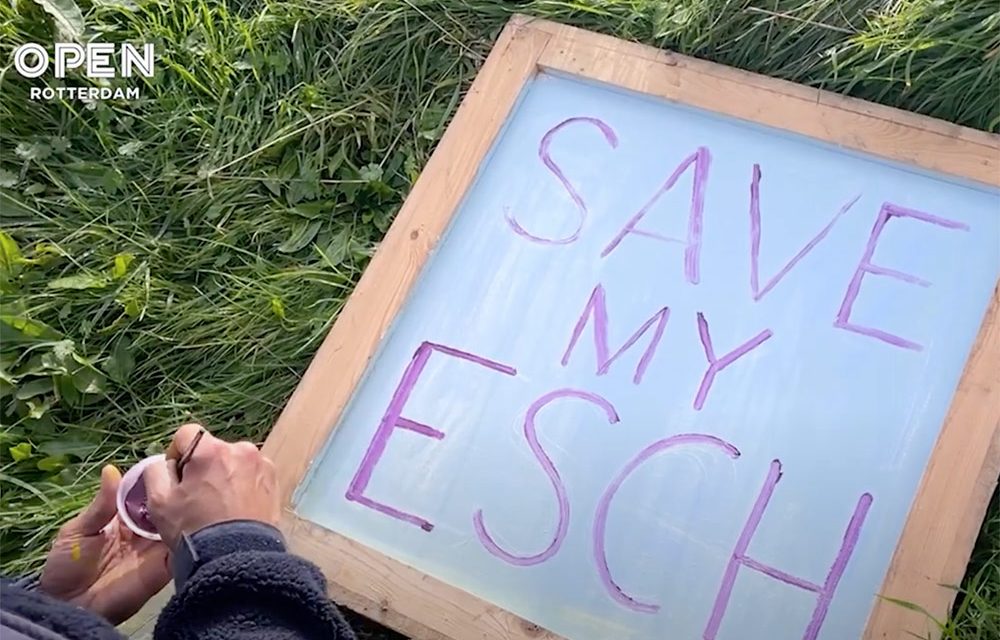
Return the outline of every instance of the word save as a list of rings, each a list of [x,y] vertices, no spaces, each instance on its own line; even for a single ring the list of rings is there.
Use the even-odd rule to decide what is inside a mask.
[[[712,160],[710,149],[700,146],[676,167],[647,201],[622,227],[600,253],[600,259],[608,258],[626,239],[635,236],[683,246],[685,279],[692,285],[699,285],[705,193]],[[851,316],[864,276],[871,275],[887,277],[927,288],[931,283],[913,275],[876,264],[872,262],[876,247],[887,224],[894,218],[905,218],[951,230],[969,231],[969,227],[962,223],[885,201],[878,213],[861,259],[846,289],[833,326],[879,340],[899,348],[921,351],[924,347],[915,341],[890,333],[879,328],[860,325],[852,321]],[[549,148],[554,136],[572,124],[585,124],[596,128],[610,147],[617,148],[618,137],[612,128],[600,119],[589,117],[572,117],[554,126],[542,138],[538,152],[540,161],[553,174],[572,200],[576,208],[577,222],[575,230],[567,236],[555,238],[539,236],[528,231],[509,210],[505,212],[505,218],[514,233],[532,242],[544,245],[566,245],[578,240],[589,212],[587,205],[550,154]],[[755,163],[751,171],[749,209],[750,227],[750,296],[757,303],[827,236],[837,222],[860,199],[861,193],[845,202],[834,214],[827,225],[812,238],[769,280],[761,287],[759,263],[762,229],[760,203],[761,166]],[[639,226],[663,195],[672,189],[688,169],[693,172],[692,188],[686,238],[673,238]]]

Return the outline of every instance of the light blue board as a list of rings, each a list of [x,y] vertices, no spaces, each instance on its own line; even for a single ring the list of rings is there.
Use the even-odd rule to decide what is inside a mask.
[[[780,459],[784,473],[746,551],[750,558],[810,582],[824,584],[858,500],[867,491],[874,499],[817,638],[832,640],[860,637],[1000,271],[1000,194],[754,125],[572,79],[543,75],[529,84],[335,430],[295,497],[298,514],[574,640],[702,639],[728,563],[773,460]],[[684,279],[684,246],[632,233],[604,259],[601,252],[683,159],[703,145],[712,155],[705,196],[699,285]],[[777,640],[805,638],[817,595],[745,567],[739,570],[716,637],[727,640]],[[432,354],[401,414],[445,433],[440,440],[399,428],[393,431],[363,495],[434,523],[431,532],[344,497],[408,364],[425,340],[515,367],[516,377],[438,351]],[[621,422],[610,424],[601,408],[580,399],[560,399],[539,411],[537,435],[565,487],[570,518],[558,553],[538,565],[516,566],[489,553],[475,533],[473,514],[482,508],[485,527],[499,546],[516,555],[538,554],[552,542],[558,525],[557,493],[524,436],[524,416],[530,404],[548,392],[567,387],[598,394],[614,405]],[[877,274],[864,276],[851,319],[924,345],[920,352],[832,326],[884,201],[968,225],[968,231],[895,216],[886,224],[871,262],[930,281],[928,288]],[[711,434],[739,448],[738,460],[706,446],[677,447],[651,458],[626,480],[609,505],[605,554],[614,581],[634,599],[661,606],[655,613],[636,611],[614,600],[599,576],[593,542],[595,511],[609,484],[640,451],[658,439],[685,433]],[[646,333],[599,377],[592,320],[584,329],[566,367],[560,361],[596,284],[606,290],[611,354],[660,308],[670,307],[669,323],[639,385],[632,378],[653,333]],[[553,238],[570,235],[579,217],[567,192],[539,159],[539,141],[556,123],[580,116],[602,119],[617,134],[618,146],[612,149],[594,125],[576,122],[552,137],[550,154],[589,209],[577,241],[562,245],[541,245],[515,233],[503,214],[506,207],[531,234]],[[751,298],[749,193],[753,163],[762,166],[760,269],[762,287],[855,196],[861,196],[820,241],[759,303]],[[717,375],[701,411],[692,406],[707,365],[695,321],[698,311],[706,318],[717,357],[768,328],[774,335]],[[686,238],[692,181],[690,169],[646,216],[639,229]]]

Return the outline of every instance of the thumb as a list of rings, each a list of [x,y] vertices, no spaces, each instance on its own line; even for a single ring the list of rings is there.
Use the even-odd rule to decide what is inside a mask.
[[[122,477],[120,471],[112,465],[107,465],[102,469],[100,487],[97,494],[87,508],[77,517],[76,528],[78,532],[85,536],[96,535],[115,517],[117,511],[116,500],[118,488]]]

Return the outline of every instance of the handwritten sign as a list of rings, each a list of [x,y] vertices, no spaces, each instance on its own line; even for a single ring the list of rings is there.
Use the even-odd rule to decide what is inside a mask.
[[[625,639],[860,638],[998,275],[999,194],[766,129],[546,73],[531,82],[321,456],[316,460],[295,504],[297,513],[574,640]]]
[[[449,130],[267,442],[285,486],[286,528],[295,549],[321,564],[338,601],[420,639],[825,640],[897,636],[927,621],[877,598],[884,589],[941,613],[951,601],[940,582],[955,580],[971,546],[972,514],[981,513],[998,466],[997,411],[995,290],[1000,269],[1000,189],[984,185],[996,163],[996,140],[971,132],[855,103],[826,106],[826,94],[803,94],[799,88],[548,23],[515,19],[505,30]]]

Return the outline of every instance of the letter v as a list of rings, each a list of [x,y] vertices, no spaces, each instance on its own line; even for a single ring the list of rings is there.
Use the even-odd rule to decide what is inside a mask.
[[[759,186],[761,175],[760,164],[754,164],[750,193],[751,241],[751,269],[750,273],[752,298],[756,302],[763,298],[783,277],[821,241],[825,238],[840,217],[848,211],[860,198],[859,194],[842,206],[829,223],[815,236],[761,289],[759,285],[759,262],[761,231],[760,199]]]

